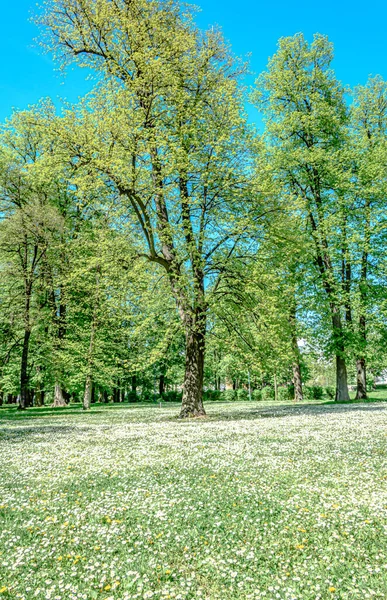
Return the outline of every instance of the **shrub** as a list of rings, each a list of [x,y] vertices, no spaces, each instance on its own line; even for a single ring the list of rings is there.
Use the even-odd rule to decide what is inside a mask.
[[[132,391],[132,390],[127,393],[127,398],[129,403],[134,403],[138,401],[139,399],[136,391]]]
[[[182,398],[182,392],[179,392],[171,390],[172,391],[164,392],[162,396],[162,397],[165,402],[181,402]]]
[[[226,390],[223,392],[224,398],[224,400],[229,401],[235,401],[236,399],[236,394],[235,390],[229,389],[230,390]]]
[[[322,398],[324,394],[324,390],[322,386],[304,386],[303,392],[306,399],[309,399],[318,400]]]
[[[249,394],[247,390],[242,388],[237,390],[237,397],[238,401],[248,401],[249,399]]]
[[[222,394],[223,393],[219,390],[206,390],[203,395],[205,401],[217,401],[221,400]]]
[[[252,399],[256,401],[262,401],[262,390],[260,389],[256,389],[252,391]]]
[[[262,390],[261,395],[262,393],[262,400],[264,401],[269,400],[273,400],[274,398],[274,390],[273,388],[269,386],[265,386]]]
[[[328,386],[326,387],[325,388],[325,392],[327,396],[330,400],[333,400],[335,397],[335,388],[332,386]]]
[[[285,386],[280,386],[278,389],[278,399],[282,401],[285,401],[290,399],[290,392],[289,387]]]
[[[148,390],[143,390],[141,393],[140,400],[141,398],[141,402],[153,402],[154,400],[154,395],[152,391]]]
[[[373,376],[369,375],[368,374],[366,385],[366,391],[369,392],[374,391],[375,387],[375,380]]]

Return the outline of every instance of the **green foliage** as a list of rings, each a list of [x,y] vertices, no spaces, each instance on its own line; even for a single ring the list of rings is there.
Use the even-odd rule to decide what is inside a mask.
[[[229,389],[228,389],[223,392],[223,394],[224,400],[229,402],[234,401],[237,399],[237,395],[235,390]]]
[[[292,398],[292,390],[290,386],[279,386],[278,389],[278,399],[281,401],[286,401]]]
[[[246,389],[240,388],[237,391],[237,400],[240,401],[248,401],[249,399],[249,393]]]
[[[262,390],[260,389],[254,389],[252,392],[252,399],[255,401],[262,401]]]
[[[261,397],[263,401],[274,400],[274,396],[275,396],[274,392],[274,388],[270,386],[264,386],[261,391]]]
[[[324,388],[321,386],[314,385],[312,386],[304,386],[303,390],[305,399],[318,400],[322,399],[324,395]],[[326,390],[328,389],[327,387]]]

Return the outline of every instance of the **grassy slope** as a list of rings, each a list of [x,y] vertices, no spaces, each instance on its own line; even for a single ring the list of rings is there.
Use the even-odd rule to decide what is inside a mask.
[[[30,409],[26,415],[6,407],[0,410],[0,597],[63,599],[206,598],[212,600],[252,599],[387,598],[387,479],[386,446],[387,404],[374,402],[386,398],[387,391],[374,393],[369,404],[328,405],[269,405],[261,403],[211,404],[208,419],[183,422],[176,420],[176,406],[95,406],[88,415],[76,407],[65,409]]]

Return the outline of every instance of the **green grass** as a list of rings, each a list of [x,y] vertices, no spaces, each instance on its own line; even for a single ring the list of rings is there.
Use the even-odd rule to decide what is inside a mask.
[[[0,410],[0,598],[38,598],[50,600],[100,599],[121,600],[155,598],[226,600],[241,599],[354,599],[387,597],[387,473],[386,450],[387,390],[372,393],[369,403],[334,404],[207,403],[209,418],[182,422],[176,419],[177,406],[95,405],[87,415],[76,404],[65,409],[35,408],[22,413],[9,406]]]

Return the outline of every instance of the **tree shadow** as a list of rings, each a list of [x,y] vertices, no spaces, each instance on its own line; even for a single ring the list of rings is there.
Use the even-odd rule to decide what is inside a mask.
[[[387,410],[387,403],[382,401],[359,403],[355,402],[343,403],[305,403],[297,405],[281,404],[278,405],[272,404],[263,407],[245,407],[248,409],[241,410],[239,406],[234,409],[226,412],[209,412],[209,417],[211,421],[251,420],[263,418],[279,418],[291,416],[295,417],[300,416],[316,416],[320,415],[362,412],[375,412]]]
[[[48,435],[63,436],[76,432],[82,432],[82,433],[90,431],[95,429],[88,427],[79,427],[67,425],[49,425],[43,426],[20,427],[8,428],[0,430],[0,442],[5,441],[9,442],[16,441],[23,441],[25,438],[33,436],[44,436]]]

